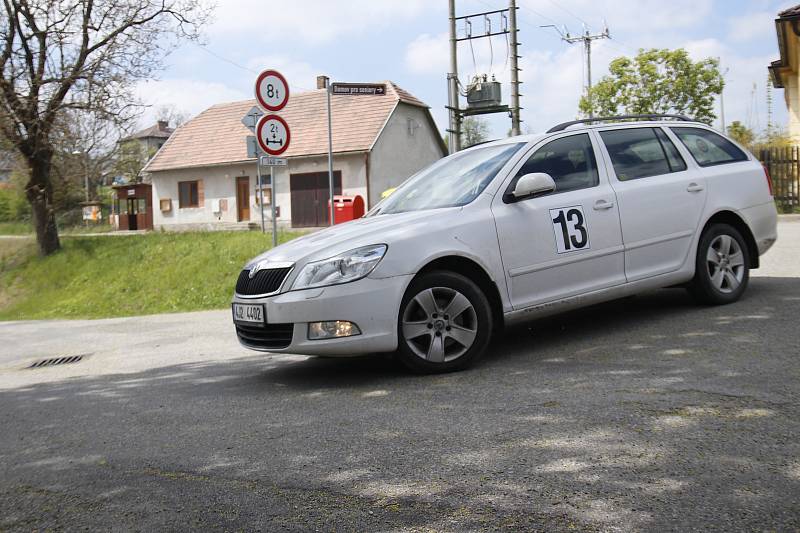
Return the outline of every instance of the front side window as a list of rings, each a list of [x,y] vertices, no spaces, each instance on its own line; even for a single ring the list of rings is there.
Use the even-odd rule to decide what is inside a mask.
[[[557,139],[542,146],[529,158],[521,168],[510,185],[509,190],[513,190],[518,179],[525,174],[536,173],[546,173],[552,177],[556,185],[555,191],[551,194],[593,187],[599,184],[599,178],[596,160],[590,138],[588,134],[580,134]]]
[[[600,134],[610,157],[619,182],[661,175],[686,170],[686,165],[674,145],[660,128],[629,128],[603,131]]]
[[[684,127],[673,127],[672,130],[686,147],[700,166],[704,167],[743,161],[748,161],[747,155],[730,141],[718,134],[705,129]]]
[[[466,205],[478,197],[508,161],[525,143],[492,145],[464,151],[442,159],[410,178],[380,204],[371,215],[378,215]]]
[[[184,208],[199,207],[199,192],[198,181],[186,181],[184,182],[179,182],[179,207]]]

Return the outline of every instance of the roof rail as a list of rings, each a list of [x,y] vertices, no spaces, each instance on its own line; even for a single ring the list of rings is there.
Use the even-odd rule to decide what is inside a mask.
[[[618,121],[632,119],[642,119],[653,120],[659,118],[671,118],[683,121],[694,121],[685,115],[649,113],[651,114],[638,114],[590,118],[570,121],[559,124],[549,129],[546,133],[552,133],[562,131],[572,125],[599,122]]]

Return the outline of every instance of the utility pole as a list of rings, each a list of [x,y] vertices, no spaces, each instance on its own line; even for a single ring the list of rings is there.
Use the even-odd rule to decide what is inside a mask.
[[[512,136],[521,135],[520,121],[520,99],[519,87],[520,83],[519,79],[518,54],[518,35],[516,15],[516,0],[510,0],[509,7],[509,20],[510,42],[511,66],[511,120],[512,124],[511,131]]]
[[[448,89],[448,105],[449,127],[447,131],[449,135],[449,153],[453,154],[461,149],[462,120],[466,117],[494,113],[505,113],[512,119],[512,135],[519,135],[520,129],[519,84],[519,74],[518,33],[516,17],[516,0],[509,0],[510,7],[456,17],[455,0],[448,0],[449,16],[449,38],[450,68],[447,75]],[[459,42],[494,37],[504,35],[508,40],[508,52],[511,65],[511,106],[502,104],[500,85],[492,74],[492,81],[488,80],[488,72],[481,77],[478,72],[466,89],[467,106],[461,109],[458,71],[457,50]],[[473,19],[484,20],[484,33],[472,35]],[[457,31],[458,22],[462,20],[466,30],[466,36],[459,37]],[[492,19],[499,24],[499,29],[493,29]]]
[[[449,136],[448,148],[450,154],[458,152],[461,147],[461,119],[459,111],[458,66],[457,63],[457,44],[456,23],[455,0],[449,0],[449,33],[450,55],[450,71],[447,76],[448,80],[448,96],[449,126],[448,132]]]
[[[594,40],[610,38],[610,31],[606,25],[602,33],[592,35],[587,27],[584,27],[584,34],[579,36],[571,36],[567,31],[566,35],[562,35],[562,40],[570,44],[583,41],[585,49],[587,68],[587,78],[586,93],[590,106],[589,118],[593,118],[593,108],[591,98],[592,81],[591,72],[591,42]]]

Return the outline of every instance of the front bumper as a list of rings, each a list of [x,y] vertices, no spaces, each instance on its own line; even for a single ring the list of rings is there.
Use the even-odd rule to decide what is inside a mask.
[[[264,303],[268,330],[274,330],[287,339],[291,338],[288,345],[278,348],[265,346],[244,330],[236,330],[240,343],[247,348],[262,351],[328,356],[353,356],[367,353],[390,352],[397,348],[397,319],[402,296],[413,275],[376,279],[368,277],[354,282],[329,287],[291,291],[263,298],[246,298],[234,297],[233,303]],[[362,334],[348,337],[320,340],[308,340],[308,322],[344,320],[356,323]]]

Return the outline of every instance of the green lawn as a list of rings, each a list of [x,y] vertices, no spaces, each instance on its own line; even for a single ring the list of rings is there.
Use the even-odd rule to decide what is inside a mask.
[[[15,222],[0,222],[0,235],[24,235],[33,233],[33,229],[30,223],[26,222]]]
[[[95,318],[223,308],[229,304],[238,273],[245,262],[271,246],[271,237],[257,232],[206,232],[202,233],[155,233],[127,236],[73,237],[62,239],[63,250],[44,259],[38,256],[32,239],[0,239],[0,320],[52,318]],[[280,236],[281,243],[296,237],[298,233],[285,233]]]

